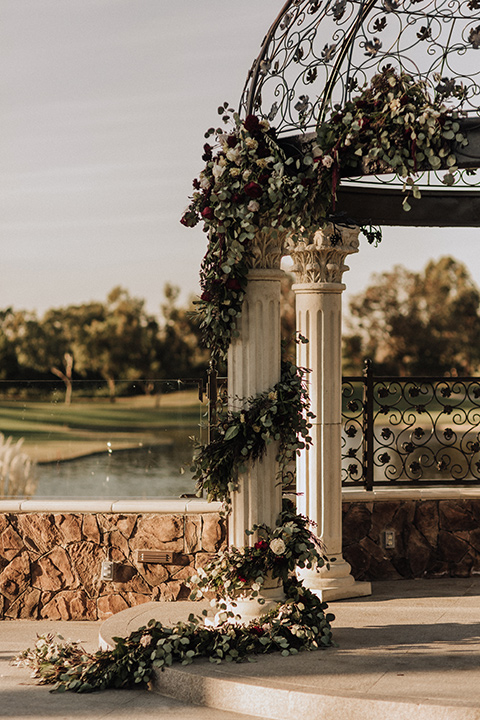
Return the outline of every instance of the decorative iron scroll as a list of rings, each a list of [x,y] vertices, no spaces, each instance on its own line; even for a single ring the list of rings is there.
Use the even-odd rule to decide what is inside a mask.
[[[426,484],[430,485],[459,484],[477,484],[480,480],[480,378],[411,377],[407,378],[369,376],[365,378],[344,378],[343,439],[343,479],[346,486],[365,484],[368,489],[380,485]],[[359,382],[363,384],[363,395],[360,395]]]
[[[244,114],[255,113],[267,118],[275,127],[278,135],[295,135],[312,131],[326,118],[329,107],[342,106],[387,64],[424,82],[434,98],[446,99],[446,105],[475,118],[479,116],[480,98],[480,0],[291,0],[286,3],[265,37],[260,53],[249,72],[239,107]],[[462,174],[464,187],[472,187],[478,180],[472,181],[471,171]],[[435,173],[427,173],[421,184],[437,185]],[[385,181],[381,178],[375,178],[376,183]]]

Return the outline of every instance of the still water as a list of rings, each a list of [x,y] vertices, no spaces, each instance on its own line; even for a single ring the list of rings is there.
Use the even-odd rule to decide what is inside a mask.
[[[172,443],[159,445],[152,444],[133,449],[102,453],[67,461],[38,465],[36,470],[37,486],[34,497],[39,498],[58,497],[67,498],[127,498],[178,497],[184,493],[195,493],[195,486],[190,469],[193,453],[193,447],[186,434],[176,437]]]

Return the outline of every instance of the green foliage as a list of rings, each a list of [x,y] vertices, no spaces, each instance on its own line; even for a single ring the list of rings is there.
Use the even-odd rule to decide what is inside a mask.
[[[229,617],[225,623],[212,627],[204,626],[203,620],[191,614],[188,621],[168,628],[153,620],[126,638],[115,638],[116,644],[113,650],[90,653],[84,651],[79,644],[56,641],[52,634],[40,637],[34,648],[27,650],[17,658],[16,664],[31,667],[34,675],[42,684],[53,684],[56,691],[90,692],[110,688],[120,688],[146,684],[151,680],[154,670],[161,670],[176,663],[187,665],[200,658],[209,658],[211,662],[241,662],[253,655],[280,652],[284,655],[295,654],[301,651],[325,648],[332,644],[331,623],[335,616],[324,613],[327,606],[292,577],[286,584],[286,601],[277,608],[245,626],[236,623]]]
[[[312,442],[309,433],[310,425],[309,421],[313,416],[308,410],[308,402],[304,380],[305,369],[297,368],[292,362],[284,360],[282,364],[281,379],[273,388],[248,401],[244,409],[237,411],[226,411],[220,415],[213,439],[209,444],[198,446],[194,459],[193,470],[199,496],[205,493],[208,500],[221,500],[228,504],[230,493],[238,489],[237,481],[238,475],[243,471],[248,461],[261,459],[269,443],[278,441],[279,483],[283,479],[288,463],[295,458],[298,451]]]
[[[361,293],[352,298],[350,305],[352,334],[346,337],[344,349],[345,361],[352,370],[361,370],[360,358],[372,357],[377,371],[387,374],[440,374],[451,372],[466,375],[474,375],[480,366],[480,293],[463,264],[451,257],[443,257],[427,264],[423,272],[417,273],[396,265],[392,271],[374,275],[371,284]]]
[[[191,599],[197,599],[205,593],[214,593],[216,598],[234,598],[246,594],[250,597],[257,597],[267,577],[280,579],[285,586],[297,567],[303,568],[322,567],[325,563],[319,542],[310,529],[311,523],[307,518],[296,513],[292,502],[284,498],[282,512],[278,519],[276,527],[272,529],[264,525],[256,525],[247,534],[257,534],[257,540],[254,545],[238,549],[231,546],[218,554],[188,582],[193,588]]]

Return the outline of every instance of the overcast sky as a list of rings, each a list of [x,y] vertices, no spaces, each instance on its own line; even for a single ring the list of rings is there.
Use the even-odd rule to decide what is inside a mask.
[[[0,0],[0,306],[44,310],[49,307],[104,299],[111,288],[120,283],[134,295],[146,298],[149,311],[158,311],[166,281],[182,287],[183,298],[198,290],[198,268],[205,249],[205,237],[199,228],[185,229],[178,221],[188,201],[192,180],[200,170],[204,130],[217,123],[216,107],[226,99],[236,107],[246,76],[267,29],[283,5],[281,0],[90,0]],[[397,262],[418,270],[431,258],[450,253],[467,263],[476,281],[480,284],[480,239],[473,230],[405,230],[385,228],[383,244],[375,250],[363,243],[361,252],[347,261],[352,270],[343,277],[351,294],[364,288],[372,272],[388,269]]]

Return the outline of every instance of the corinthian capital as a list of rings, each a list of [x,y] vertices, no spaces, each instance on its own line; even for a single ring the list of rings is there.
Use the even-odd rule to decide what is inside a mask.
[[[253,269],[279,269],[281,260],[284,253],[284,246],[287,235],[287,231],[281,231],[273,229],[267,227],[259,231],[251,243],[251,256],[250,267]]]
[[[359,229],[330,225],[313,233],[308,239],[295,243],[290,240],[287,244],[287,249],[294,262],[293,270],[296,276],[296,283],[342,283],[343,273],[350,268],[344,264],[345,256],[358,252],[359,246]]]

